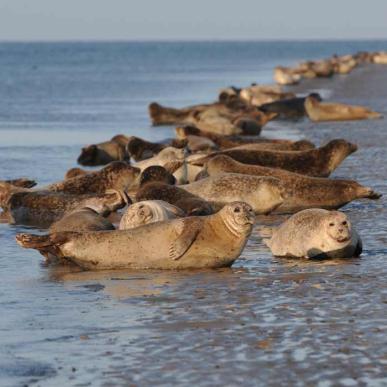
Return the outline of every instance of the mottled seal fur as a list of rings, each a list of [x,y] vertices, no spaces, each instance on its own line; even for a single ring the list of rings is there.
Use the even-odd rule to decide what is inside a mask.
[[[306,175],[320,177],[327,177],[337,168],[346,157],[357,150],[357,146],[342,139],[336,139],[331,141],[327,144],[319,148],[305,151],[279,151],[257,150],[235,149],[230,149],[219,152],[215,152],[198,160],[193,160],[192,163],[196,165],[203,165],[212,158],[220,154],[228,156],[242,163],[248,164],[265,166],[275,168],[279,168]]]
[[[280,180],[272,177],[261,177],[231,173],[225,173],[216,176],[212,176],[200,180],[193,183],[181,186],[186,191],[207,201],[216,209],[220,209],[225,205],[234,201],[242,201],[248,203],[257,214],[268,214],[280,205],[284,201],[283,196],[284,190]]]
[[[361,185],[355,181],[351,180],[319,178],[302,175],[277,168],[271,168],[240,163],[225,155],[219,155],[208,161],[206,165],[206,171],[209,176],[215,176],[224,173],[238,173],[259,176],[271,176],[280,179],[284,186],[286,193],[284,202],[274,211],[278,213],[285,213],[294,212],[309,208],[337,209],[354,200],[363,198],[374,199],[378,199],[381,195],[369,188]]]
[[[89,232],[61,232],[42,236],[26,234],[18,234],[15,239],[22,247],[38,249],[45,254],[49,253],[71,261],[88,270],[121,269],[185,269],[218,268],[231,266],[243,250],[251,232],[254,221],[254,213],[250,206],[245,203],[238,202],[227,205],[219,212],[213,215],[205,217],[191,217],[153,223],[128,230]]]
[[[309,258],[349,258],[360,255],[362,251],[362,242],[356,231],[352,227],[348,218],[344,213],[336,211],[330,211],[322,209],[306,209],[292,216],[272,232],[272,236],[266,243],[271,250],[274,256],[286,257]]]
[[[138,227],[146,224],[184,217],[185,213],[179,208],[161,200],[148,200],[132,204],[127,208],[122,217],[118,228],[122,230]]]

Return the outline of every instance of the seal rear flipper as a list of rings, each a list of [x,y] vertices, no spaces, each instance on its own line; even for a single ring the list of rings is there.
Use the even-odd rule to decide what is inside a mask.
[[[193,218],[185,218],[181,219],[177,222],[176,231],[176,238],[171,244],[169,250],[169,257],[174,260],[177,260],[181,258],[191,246],[194,242],[201,229],[202,225],[202,221],[199,219],[191,217]]]
[[[37,182],[34,180],[29,179],[25,178],[17,178],[19,179],[7,180],[6,181],[6,182],[14,186],[24,188],[31,188],[37,185]]]

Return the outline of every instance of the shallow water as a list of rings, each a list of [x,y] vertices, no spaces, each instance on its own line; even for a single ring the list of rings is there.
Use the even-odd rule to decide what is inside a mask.
[[[75,272],[67,268],[45,267],[38,252],[18,248],[13,235],[27,228],[0,224],[0,385],[72,385],[76,386],[141,385],[291,385],[326,386],[387,385],[387,346],[386,323],[387,298],[386,275],[387,239],[386,202],[383,198],[377,202],[358,201],[345,207],[363,239],[365,251],[360,259],[325,262],[308,262],[274,259],[259,238],[257,226],[243,254],[231,269],[193,272]],[[336,52],[345,53],[357,50],[387,48],[386,42],[310,43],[281,43],[57,44],[0,44],[0,178],[24,176],[35,178],[43,184],[61,179],[67,169],[73,166],[82,144],[104,140],[119,132],[157,139],[173,135],[171,128],[150,128],[145,105],[153,100],[177,106],[215,99],[218,88],[232,84],[239,86],[254,82],[270,82],[271,68],[278,63],[293,63],[299,59],[320,57]],[[308,138],[319,144],[335,137],[343,137],[358,144],[361,148],[343,163],[333,176],[355,179],[387,194],[385,151],[387,144],[385,120],[321,124],[305,122],[273,122],[263,132],[271,137]],[[387,67],[369,66],[333,80],[310,81],[294,89],[300,92],[319,90],[332,99],[367,105],[387,115]],[[278,223],[281,217],[259,217],[258,225]]]

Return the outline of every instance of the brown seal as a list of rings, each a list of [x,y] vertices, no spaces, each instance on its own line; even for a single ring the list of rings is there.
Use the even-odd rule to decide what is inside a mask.
[[[173,185],[176,181],[174,177],[163,168],[159,166],[152,166],[144,170],[140,178],[140,188],[136,194],[136,202],[148,200],[162,200],[183,210],[188,215],[208,215],[213,213],[213,209],[210,204],[196,196],[189,193],[183,189]]]
[[[128,157],[126,153],[126,147],[128,139],[125,135],[115,135],[110,141],[102,142],[103,143],[89,145],[83,148],[80,155],[77,160],[78,163],[85,166],[90,166],[105,165],[113,161],[129,161]]]
[[[184,126],[180,126],[176,128],[176,133],[179,138],[186,138],[192,135],[204,137],[209,139],[215,143],[221,150],[232,148],[239,146],[253,143],[261,145],[262,149],[273,150],[306,150],[315,148],[314,144],[306,140],[296,141],[281,139],[268,139],[260,137],[238,136],[223,136],[201,130],[191,125],[186,125]]]
[[[158,154],[159,152],[168,147],[183,148],[187,145],[187,141],[173,139],[162,142],[152,142],[144,140],[138,137],[133,136],[129,138],[126,148],[128,156],[132,158],[136,161],[144,160],[152,157]]]
[[[337,168],[346,157],[357,150],[357,146],[342,139],[336,139],[331,141],[327,144],[319,148],[305,151],[279,151],[257,150],[231,149],[220,152],[216,152],[201,159],[192,161],[196,165],[203,165],[212,158],[220,154],[228,156],[242,163],[284,169],[289,171],[316,177],[327,177]]]
[[[88,173],[93,171],[88,171],[80,168],[74,167],[76,168],[72,168],[67,171],[64,177],[64,179],[70,179],[74,177],[76,177],[87,174]]]
[[[326,121],[341,121],[350,120],[373,119],[377,119],[382,117],[382,115],[369,109],[362,106],[349,105],[338,103],[321,103],[315,98],[310,96],[305,99],[305,109],[309,118],[313,121],[317,122]]]
[[[91,171],[63,181],[55,183],[43,188],[43,189],[56,192],[64,192],[74,194],[79,194],[96,193],[101,194],[110,189],[120,190],[125,191],[139,185],[138,184],[138,179],[140,175],[140,169],[132,166],[122,161],[116,161],[110,163],[101,169],[93,172]]]
[[[19,178],[17,179],[5,180],[1,182],[3,182],[12,185],[16,187],[27,188],[31,188],[35,186],[37,184],[35,180],[33,180],[26,178]]]
[[[219,155],[208,161],[206,167],[206,171],[210,177],[225,173],[238,173],[259,176],[271,176],[280,179],[284,186],[286,193],[284,201],[275,211],[277,213],[287,213],[296,212],[304,209],[311,208],[337,209],[354,200],[365,198],[376,200],[382,196],[371,189],[372,188],[365,187],[352,180],[332,179],[311,177],[291,172],[277,168],[271,168],[240,163],[225,155]]]
[[[244,203],[237,202],[227,205],[219,212],[213,215],[205,217],[191,217],[153,223],[128,230],[107,231],[76,233],[78,232],[62,232],[42,236],[26,234],[18,234],[15,239],[22,247],[38,249],[45,254],[51,254],[72,261],[85,269],[94,270],[121,269],[185,269],[218,268],[231,266],[242,252],[251,233],[255,217],[251,207]]]
[[[231,173],[226,173],[215,176],[211,176],[181,187],[188,192],[209,202],[215,210],[218,210],[227,204],[236,201],[242,201],[248,203],[257,214],[268,214],[283,203],[284,189],[279,179],[271,177],[259,177],[255,176]]]
[[[348,218],[344,213],[336,211],[329,211],[322,209],[306,209],[292,216],[272,232],[271,240],[265,241],[274,255],[282,257],[311,258],[349,258],[360,255],[362,251],[362,242],[356,231],[352,227]]]
[[[10,223],[29,225],[39,227],[47,228],[54,222],[60,219],[67,213],[79,208],[86,207],[92,208],[100,214],[106,216],[112,212],[124,207],[129,202],[131,202],[129,197],[124,192],[112,190],[102,194],[92,194],[76,195],[59,192],[42,191],[30,192],[21,191],[12,193],[2,207],[8,218]]]

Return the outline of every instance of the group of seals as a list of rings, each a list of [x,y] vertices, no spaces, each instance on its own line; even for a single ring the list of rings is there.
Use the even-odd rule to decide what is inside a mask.
[[[44,187],[35,186],[34,180],[17,179],[0,182],[0,204],[11,222],[49,228],[47,235],[18,234],[16,240],[22,247],[36,249],[47,258],[57,257],[60,262],[72,262],[87,270],[124,269],[175,269],[216,268],[229,266],[239,257],[250,235],[256,215],[274,213],[296,213],[272,232],[267,244],[275,256],[305,258],[339,258],[359,255],[362,249],[361,241],[346,215],[334,210],[356,199],[378,199],[381,195],[355,181],[327,178],[346,157],[357,150],[357,146],[343,139],[334,139],[318,148],[308,140],[269,139],[257,136],[268,121],[277,118],[298,118],[306,115],[313,121],[371,118],[377,118],[378,114],[361,107],[323,102],[318,93],[301,96],[282,90],[280,86],[252,85],[246,88],[231,87],[221,91],[217,102],[180,109],[164,107],[156,103],[149,104],[149,112],[154,125],[175,124],[177,138],[154,143],[134,136],[116,135],[109,141],[85,147],[78,159],[79,164],[87,166],[107,165],[101,169],[90,171],[74,167],[67,172],[64,180]],[[360,53],[354,56],[341,57],[335,56],[328,60],[301,63],[297,69],[276,68],[276,78],[280,84],[296,83],[303,78],[348,73],[360,63],[383,61],[383,54],[375,55]]]

